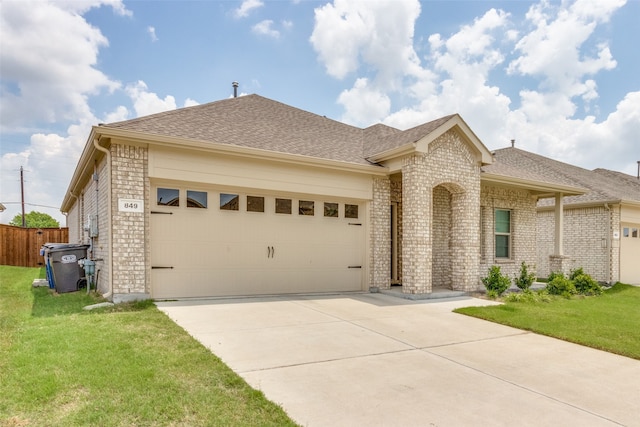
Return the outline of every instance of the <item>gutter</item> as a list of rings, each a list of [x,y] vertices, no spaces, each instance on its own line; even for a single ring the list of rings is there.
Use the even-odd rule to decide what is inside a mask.
[[[559,184],[550,183],[542,181],[537,181],[514,177],[494,174],[482,172],[481,177],[481,182],[487,183],[500,184],[511,186],[519,187],[523,189],[538,191],[544,193],[537,196],[540,196],[552,197],[556,193],[561,193],[565,196],[581,195],[585,194],[589,191],[583,188]]]

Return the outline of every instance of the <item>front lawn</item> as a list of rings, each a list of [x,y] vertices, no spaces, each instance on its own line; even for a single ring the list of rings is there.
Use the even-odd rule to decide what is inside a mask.
[[[100,301],[98,297],[79,292],[58,295],[45,288],[31,288],[32,279],[41,275],[40,269],[0,266],[0,397],[0,426],[225,426],[238,425],[283,426],[295,424],[280,407],[267,400],[262,393],[251,388],[215,356],[162,313],[150,302],[118,305],[112,308],[84,311],[82,307]]]
[[[500,305],[484,307],[468,307],[455,310],[456,312],[549,336],[633,358],[640,359],[640,288],[618,283],[598,297],[576,297],[569,299],[559,297],[553,298],[551,302],[510,302]]]

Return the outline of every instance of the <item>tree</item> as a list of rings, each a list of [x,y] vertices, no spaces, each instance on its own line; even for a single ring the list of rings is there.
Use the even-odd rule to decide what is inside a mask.
[[[26,227],[31,228],[57,228],[60,226],[58,221],[54,218],[47,214],[35,211],[25,214],[25,219]],[[11,221],[9,225],[22,227],[22,214],[17,214]]]

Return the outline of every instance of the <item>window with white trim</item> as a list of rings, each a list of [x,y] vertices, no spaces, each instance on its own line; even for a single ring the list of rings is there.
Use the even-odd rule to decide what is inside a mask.
[[[512,211],[505,209],[495,209],[494,214],[494,224],[495,246],[495,258],[510,259],[512,256]]]

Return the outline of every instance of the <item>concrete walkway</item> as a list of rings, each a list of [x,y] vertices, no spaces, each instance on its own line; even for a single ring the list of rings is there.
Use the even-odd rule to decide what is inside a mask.
[[[453,313],[453,308],[494,303],[489,301],[470,298],[412,301],[381,294],[356,293],[351,294],[157,302],[159,308],[219,357],[253,387],[263,391],[269,399],[281,405],[293,419],[306,426],[640,426],[640,361],[627,358]]]

